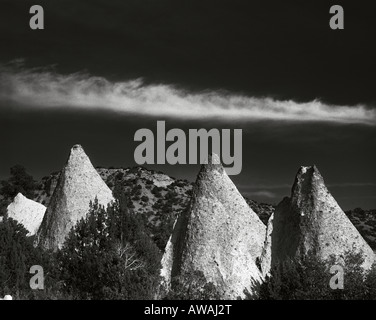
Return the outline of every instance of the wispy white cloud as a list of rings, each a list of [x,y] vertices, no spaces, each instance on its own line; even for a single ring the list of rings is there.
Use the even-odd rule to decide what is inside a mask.
[[[102,77],[97,77],[82,73],[64,75],[44,69],[26,69],[12,66],[0,66],[0,99],[14,102],[25,107],[52,108],[60,106],[83,109],[102,109],[120,113],[169,117],[185,119],[220,119],[229,120],[233,119],[246,121],[263,120],[331,122],[336,123],[355,123],[371,125],[376,125],[376,111],[363,105],[349,106],[340,106],[328,105],[317,100],[305,103],[299,103],[292,101],[280,101],[269,98],[260,98],[217,92],[208,92],[192,93],[166,85],[144,85],[141,79],[131,81],[119,82],[111,82]]]
[[[272,199],[277,197],[279,196],[274,193],[266,190],[262,190],[258,191],[250,192],[245,192],[244,195],[248,197],[261,197],[268,198]]]

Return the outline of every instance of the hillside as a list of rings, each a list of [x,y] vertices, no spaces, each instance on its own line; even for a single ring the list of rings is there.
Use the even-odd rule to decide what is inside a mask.
[[[355,208],[357,209],[347,211],[345,212],[348,217],[358,230],[359,232],[365,239],[374,251],[376,252],[376,210],[363,210],[360,208]]]

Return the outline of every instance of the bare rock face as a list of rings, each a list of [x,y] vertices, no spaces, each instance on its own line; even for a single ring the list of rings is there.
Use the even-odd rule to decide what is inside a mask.
[[[165,175],[157,173],[153,174],[153,183],[158,187],[166,187],[173,183],[174,180],[171,178]]]
[[[41,226],[37,236],[37,243],[47,249],[51,249],[55,250],[62,247],[65,239],[72,227],[88,213],[90,202],[97,198],[99,203],[106,207],[110,202],[114,200],[112,193],[93,166],[90,160],[80,145],[75,145],[71,150],[68,160],[65,166],[61,171],[57,185],[51,199]]]
[[[282,261],[288,257],[297,257],[308,254],[314,254],[325,261],[333,254],[337,261],[343,261],[346,252],[361,253],[365,260],[362,266],[365,270],[369,269],[376,258],[372,250],[347,217],[328,190],[321,175],[316,167],[301,167],[297,174],[290,198],[286,198],[277,206],[274,216],[269,217],[268,234],[262,263],[264,270],[268,271],[272,265],[278,261]]]
[[[262,282],[262,275],[256,264],[262,253],[265,237],[266,228],[256,214],[248,205],[224,170],[217,155],[213,155],[201,169],[196,182],[190,207],[187,212],[180,215],[175,224],[173,232],[167,244],[164,256],[162,260],[162,269],[161,274],[168,286],[172,277],[179,275],[189,282],[189,277],[196,271],[202,272],[207,282],[211,282],[217,287],[222,299],[235,299],[240,296],[244,298],[244,290],[252,291],[254,282]]]
[[[7,213],[8,217],[13,219],[17,221],[22,224],[29,231],[28,236],[34,235],[38,230],[41,224],[46,210],[45,206],[39,203],[29,199],[24,196],[19,192],[11,204],[7,208]]]

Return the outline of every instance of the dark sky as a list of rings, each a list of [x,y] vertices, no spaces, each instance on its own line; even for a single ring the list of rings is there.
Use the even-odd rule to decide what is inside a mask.
[[[53,0],[45,1],[1,0],[0,21],[0,179],[7,177],[10,165],[21,163],[37,178],[61,169],[73,144],[81,143],[94,165],[134,167],[133,151],[137,145],[133,140],[134,131],[141,128],[156,129],[156,120],[167,120],[167,128],[243,128],[243,169],[241,174],[232,178],[240,190],[252,199],[276,204],[289,192],[299,166],[317,164],[330,190],[344,209],[357,207],[376,208],[376,121],[375,117],[376,101],[375,79],[376,71],[376,10],[371,1],[297,1],[127,0]],[[250,116],[230,118],[222,117],[191,117],[186,115],[188,107],[169,91],[160,91],[161,84],[195,96],[194,103],[203,104],[199,110],[209,109],[205,93],[217,93],[227,102],[233,101],[234,96],[279,101],[294,115],[282,121],[278,112],[266,119]],[[117,103],[123,102],[123,91],[116,96],[113,89],[128,81],[143,78],[141,88],[147,87],[145,95],[132,98],[130,110],[117,110]],[[193,165],[159,166],[150,166],[178,178],[195,179],[199,167]],[[333,31],[329,27],[329,7],[340,3],[345,9],[345,29]],[[45,12],[45,30],[29,29],[29,7],[34,4],[42,5]],[[142,112],[140,105],[150,93],[155,98],[155,91],[162,96],[162,105],[156,105],[154,113]],[[340,120],[327,119],[330,109],[336,115],[343,110],[337,106],[348,106]],[[164,103],[175,103],[178,111],[167,116],[164,112]],[[111,93],[102,100],[97,97],[109,92],[103,81],[110,83]],[[317,110],[317,105],[299,105],[318,101],[325,106]],[[313,119],[304,117],[306,107]],[[274,105],[265,108],[273,111]],[[297,103],[300,109],[294,113]]]

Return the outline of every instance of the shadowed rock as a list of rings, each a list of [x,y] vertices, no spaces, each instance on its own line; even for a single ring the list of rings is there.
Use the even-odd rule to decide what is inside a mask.
[[[332,254],[337,261],[343,261],[346,252],[361,253],[364,259],[363,268],[367,271],[375,260],[375,255],[370,247],[344,213],[326,187],[323,179],[316,166],[310,167],[301,167],[297,174],[290,198],[285,198],[277,207],[274,214],[270,218],[268,225],[267,238],[262,259],[263,270],[268,272],[271,266],[278,261],[282,261],[289,257],[305,256],[308,252],[326,261]]]

